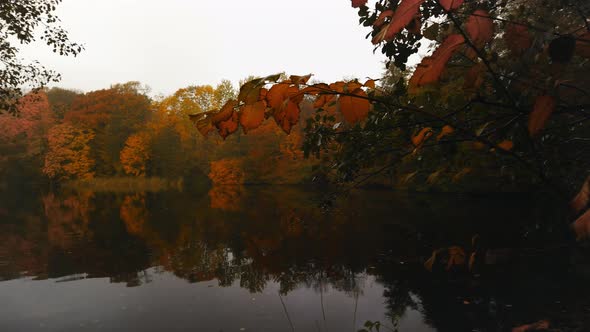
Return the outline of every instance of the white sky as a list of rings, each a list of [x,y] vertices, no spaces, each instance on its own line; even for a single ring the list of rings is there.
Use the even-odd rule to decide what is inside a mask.
[[[379,51],[373,55],[373,45],[364,37],[370,30],[359,25],[356,9],[352,8],[350,0],[109,0],[64,0],[57,12],[72,40],[85,44],[86,50],[78,57],[58,57],[40,41],[23,49],[22,56],[29,60],[36,59],[49,68],[60,72],[64,78],[57,86],[87,91],[106,88],[112,84],[135,80],[151,86],[153,94],[169,94],[188,85],[216,84],[223,79],[229,79],[237,85],[238,81],[250,75],[262,76],[284,71],[288,74],[314,74],[316,80],[331,81],[353,77],[363,78],[368,77],[378,78],[382,72],[384,58]]]

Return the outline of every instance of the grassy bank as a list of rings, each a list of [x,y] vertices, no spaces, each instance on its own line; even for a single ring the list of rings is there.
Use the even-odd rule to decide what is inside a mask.
[[[64,187],[76,190],[90,190],[96,192],[154,192],[175,190],[182,191],[184,186],[183,178],[174,179],[170,179],[155,177],[144,178],[138,177],[113,177],[111,178],[97,178],[69,181],[64,183],[63,186]]]

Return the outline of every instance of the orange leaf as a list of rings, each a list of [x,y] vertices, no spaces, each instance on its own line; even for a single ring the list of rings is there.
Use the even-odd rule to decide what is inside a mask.
[[[331,102],[335,97],[335,95],[329,95],[323,94],[325,95],[319,95],[312,106],[316,109],[322,108],[327,104]]]
[[[421,129],[416,135],[411,138],[411,140],[414,146],[417,147],[421,146],[432,134],[433,133],[432,128],[428,127]]]
[[[267,94],[266,98],[269,107],[276,111],[282,106],[284,100],[288,98],[289,84],[283,83],[278,83],[271,87]]]
[[[589,202],[590,202],[590,175],[584,182],[583,186],[582,187],[578,193],[573,199],[570,204],[575,213],[580,213],[583,209],[587,207]]]
[[[346,83],[344,87],[344,92],[348,92],[350,93],[355,91],[363,87],[363,84],[362,84],[355,80],[356,81],[351,81]]]
[[[472,172],[472,169],[468,167],[466,167],[464,168],[456,174],[453,177],[452,181],[455,182],[459,182],[463,177]]]
[[[520,55],[532,46],[532,40],[528,31],[527,27],[523,25],[510,23],[506,29],[506,33],[504,39],[510,51],[516,55]]]
[[[384,40],[389,41],[393,40],[397,34],[411,22],[418,12],[421,4],[426,0],[402,0],[392,17],[391,21],[388,25],[384,26],[378,35],[380,37],[376,39],[373,39],[373,43],[376,44]]]
[[[238,120],[239,116],[238,113],[232,110],[233,113],[229,119],[225,121],[219,122],[216,126],[220,135],[224,139],[231,134],[237,131],[239,126],[238,125]]]
[[[344,118],[348,123],[353,124],[362,121],[367,118],[371,105],[369,100],[365,98],[368,96],[362,89],[358,88],[352,92],[353,96],[341,96],[339,99],[340,109],[342,114]]]
[[[509,151],[513,149],[514,145],[515,144],[511,141],[509,140],[505,140],[498,144],[498,148],[503,149],[501,150]]]
[[[261,93],[261,89],[269,82],[276,82],[281,76],[281,74],[275,74],[262,78],[258,78],[247,82],[241,86],[238,97],[238,102],[242,102],[246,104],[251,104],[255,103],[260,100]]]
[[[448,247],[448,251],[449,257],[446,269],[448,271],[454,266],[461,266],[465,264],[465,257],[466,255],[464,251],[461,247],[456,246]]]
[[[320,84],[315,84],[307,87],[300,91],[304,94],[314,95],[318,95],[325,92],[329,91],[330,89],[328,85],[324,83],[318,83]]]
[[[268,94],[268,89],[264,88],[261,88],[260,90],[259,99],[260,101],[265,100],[266,100],[267,92]]]
[[[535,101],[534,107],[529,117],[528,129],[531,137],[535,136],[544,128],[546,123],[555,109],[556,103],[554,97],[545,95],[546,96],[538,96]]]
[[[439,2],[446,11],[451,11],[456,9],[460,7],[464,1],[465,0],[439,0]]]
[[[477,150],[481,150],[485,148],[487,146],[483,143],[478,141],[474,142],[473,143],[473,148]]]
[[[283,107],[277,112],[273,115],[275,120],[284,131],[288,134],[290,133],[292,127],[298,123],[299,119],[300,110],[299,105],[289,100],[286,100]]]
[[[209,132],[214,131],[215,129],[210,120],[211,119],[204,119],[200,118],[200,115],[189,115],[190,120],[194,122],[197,129],[204,137],[207,137]]]
[[[454,130],[451,126],[447,125],[445,125],[442,129],[440,133],[437,137],[437,140],[439,140],[448,135],[452,134],[454,131]]]
[[[577,237],[578,242],[579,241],[584,240],[590,237],[590,210],[587,210],[584,214],[577,219],[572,225],[572,227]]]
[[[241,86],[238,97],[238,101],[243,103],[250,104],[254,103],[258,101],[260,96],[263,85],[258,78],[257,80],[250,81]]]
[[[234,112],[234,108],[238,105],[236,101],[232,99],[233,100],[228,100],[226,103],[219,112],[211,114],[211,123],[216,126],[219,122],[226,121],[231,118]]]
[[[266,102],[260,101],[252,105],[246,105],[241,108],[240,117],[240,123],[245,134],[250,130],[258,128],[263,122],[265,118]]]
[[[413,90],[426,84],[437,82],[441,75],[447,63],[453,54],[465,41],[463,36],[459,34],[454,34],[448,36],[432,55],[423,59],[414,72],[409,82],[409,89]]]
[[[287,92],[287,95],[290,100],[297,104],[299,104],[302,102],[304,95],[304,94],[300,92],[299,88],[296,86],[290,86]]]
[[[329,86],[329,87],[333,92],[337,92],[340,93],[344,92],[344,89],[347,83],[346,83],[342,81],[336,81],[338,82],[331,83]]]
[[[494,25],[492,20],[489,16],[488,12],[484,10],[478,9],[469,17],[466,24],[465,29],[468,35],[473,43],[477,48],[481,48],[487,43],[492,40],[494,31]]]
[[[371,79],[367,80],[364,84],[364,86],[371,89],[375,89],[376,86],[375,81],[376,80]]]

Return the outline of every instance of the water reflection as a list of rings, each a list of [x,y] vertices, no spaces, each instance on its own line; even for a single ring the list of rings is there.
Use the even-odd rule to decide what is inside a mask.
[[[210,330],[238,330],[243,327],[227,322],[238,318],[254,330],[353,330],[369,319],[405,329],[448,331],[499,330],[546,317],[582,325],[588,317],[588,289],[579,275],[554,269],[552,273],[525,268],[513,276],[473,279],[460,276],[452,280],[436,278],[422,271],[421,263],[433,247],[467,242],[472,234],[478,233],[513,246],[527,234],[528,244],[545,240],[551,228],[531,227],[530,219],[538,205],[533,200],[513,197],[487,198],[403,196],[377,191],[356,192],[337,203],[329,213],[317,207],[322,194],[295,187],[213,187],[208,193],[199,195],[176,192],[115,194],[66,192],[27,196],[19,206],[5,200],[0,231],[0,289],[14,308],[37,308],[38,315],[32,318],[17,312],[0,314],[0,325],[17,329],[32,328],[30,320],[52,325],[56,329],[76,329],[61,314],[75,315],[89,319],[100,312],[102,324],[81,323],[89,330],[129,323],[136,328],[153,328],[159,324],[175,327],[202,327],[208,324]],[[148,322],[157,309],[169,314],[159,322]],[[72,295],[69,286],[89,295],[90,301]],[[46,313],[54,305],[63,305],[58,314]],[[134,313],[120,312],[120,307],[136,306]],[[131,299],[120,299],[120,294],[134,294]],[[161,303],[146,305],[148,297]],[[115,300],[116,306],[110,311],[99,306],[112,306]]]

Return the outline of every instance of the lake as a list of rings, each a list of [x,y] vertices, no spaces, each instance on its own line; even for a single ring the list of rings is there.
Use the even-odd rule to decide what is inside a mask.
[[[517,194],[491,195],[403,194],[382,190],[358,190],[334,198],[317,190],[286,186],[261,186],[245,187],[221,186],[198,192],[104,193],[67,191],[38,193],[24,191],[0,194],[0,331],[336,331],[358,331],[368,321],[380,321],[383,331],[502,331],[546,318],[563,331],[582,331],[590,321],[590,274],[586,266],[571,262],[583,255],[568,246],[557,208],[540,198]],[[461,245],[468,254],[471,240],[476,233],[492,247],[541,253],[476,276],[467,272],[428,273],[422,264],[436,248]]]

